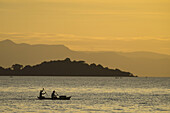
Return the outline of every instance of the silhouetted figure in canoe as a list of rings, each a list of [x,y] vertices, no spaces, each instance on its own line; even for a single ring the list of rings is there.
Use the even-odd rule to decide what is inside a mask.
[[[58,94],[54,91],[56,90],[54,90],[51,95],[52,100],[53,99],[57,98]]]
[[[44,92],[44,87],[41,91],[40,89],[40,93],[39,97],[42,98],[46,98],[42,95],[46,94],[46,92]]]

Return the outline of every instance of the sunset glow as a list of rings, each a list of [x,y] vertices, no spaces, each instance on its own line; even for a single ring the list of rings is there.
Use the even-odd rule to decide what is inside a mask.
[[[0,0],[0,12],[1,16],[0,21],[0,40],[10,39],[18,43],[41,44],[62,44],[67,46],[73,50],[90,51],[148,51],[161,53],[170,54],[170,31],[169,33],[170,25],[170,6],[169,8],[170,2],[169,0],[119,0],[120,1],[114,0],[55,0]]]

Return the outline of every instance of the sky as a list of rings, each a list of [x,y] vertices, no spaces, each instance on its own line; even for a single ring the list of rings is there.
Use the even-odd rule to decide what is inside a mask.
[[[41,44],[62,44],[68,47],[73,50],[82,51],[122,51],[126,52],[135,51],[148,51],[167,54],[170,54],[170,0],[0,0],[0,40],[10,39],[18,43]]]

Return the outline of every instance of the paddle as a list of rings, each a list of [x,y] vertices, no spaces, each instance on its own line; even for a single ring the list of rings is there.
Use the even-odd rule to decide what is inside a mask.
[[[44,91],[47,96],[48,96],[48,95],[44,88],[43,89]]]
[[[44,93],[48,96],[47,92]]]
[[[55,95],[56,97],[59,96],[57,92],[55,92]]]
[[[46,92],[44,88],[45,95],[46,94],[48,96],[47,92]]]

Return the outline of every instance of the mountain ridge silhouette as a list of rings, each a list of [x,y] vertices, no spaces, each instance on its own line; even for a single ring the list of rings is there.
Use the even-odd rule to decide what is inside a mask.
[[[94,64],[88,64],[84,61],[77,61],[75,60],[73,61],[72,62],[70,58],[66,58],[65,60],[45,61],[41,63],[32,66],[28,65],[24,66],[20,64],[15,64],[8,68],[6,68],[0,67],[0,76],[82,76],[107,77],[138,77],[131,74],[133,73],[122,71],[119,69],[111,69],[107,67],[103,67],[103,66],[99,64],[97,65],[93,63]]]
[[[74,60],[83,60],[87,62],[88,63],[92,63],[101,64],[108,67],[113,68],[117,68],[131,72],[140,76],[168,76],[170,75],[170,71],[168,67],[170,67],[170,56],[162,54],[150,52],[123,52],[99,51],[93,52],[89,51],[74,51],[63,45],[50,45],[42,44],[32,45],[24,43],[18,44],[10,40],[6,40],[4,41],[0,41],[0,66],[7,67],[17,63],[25,65],[34,65],[40,63],[38,62],[46,61],[62,59],[64,59],[68,57]]]

